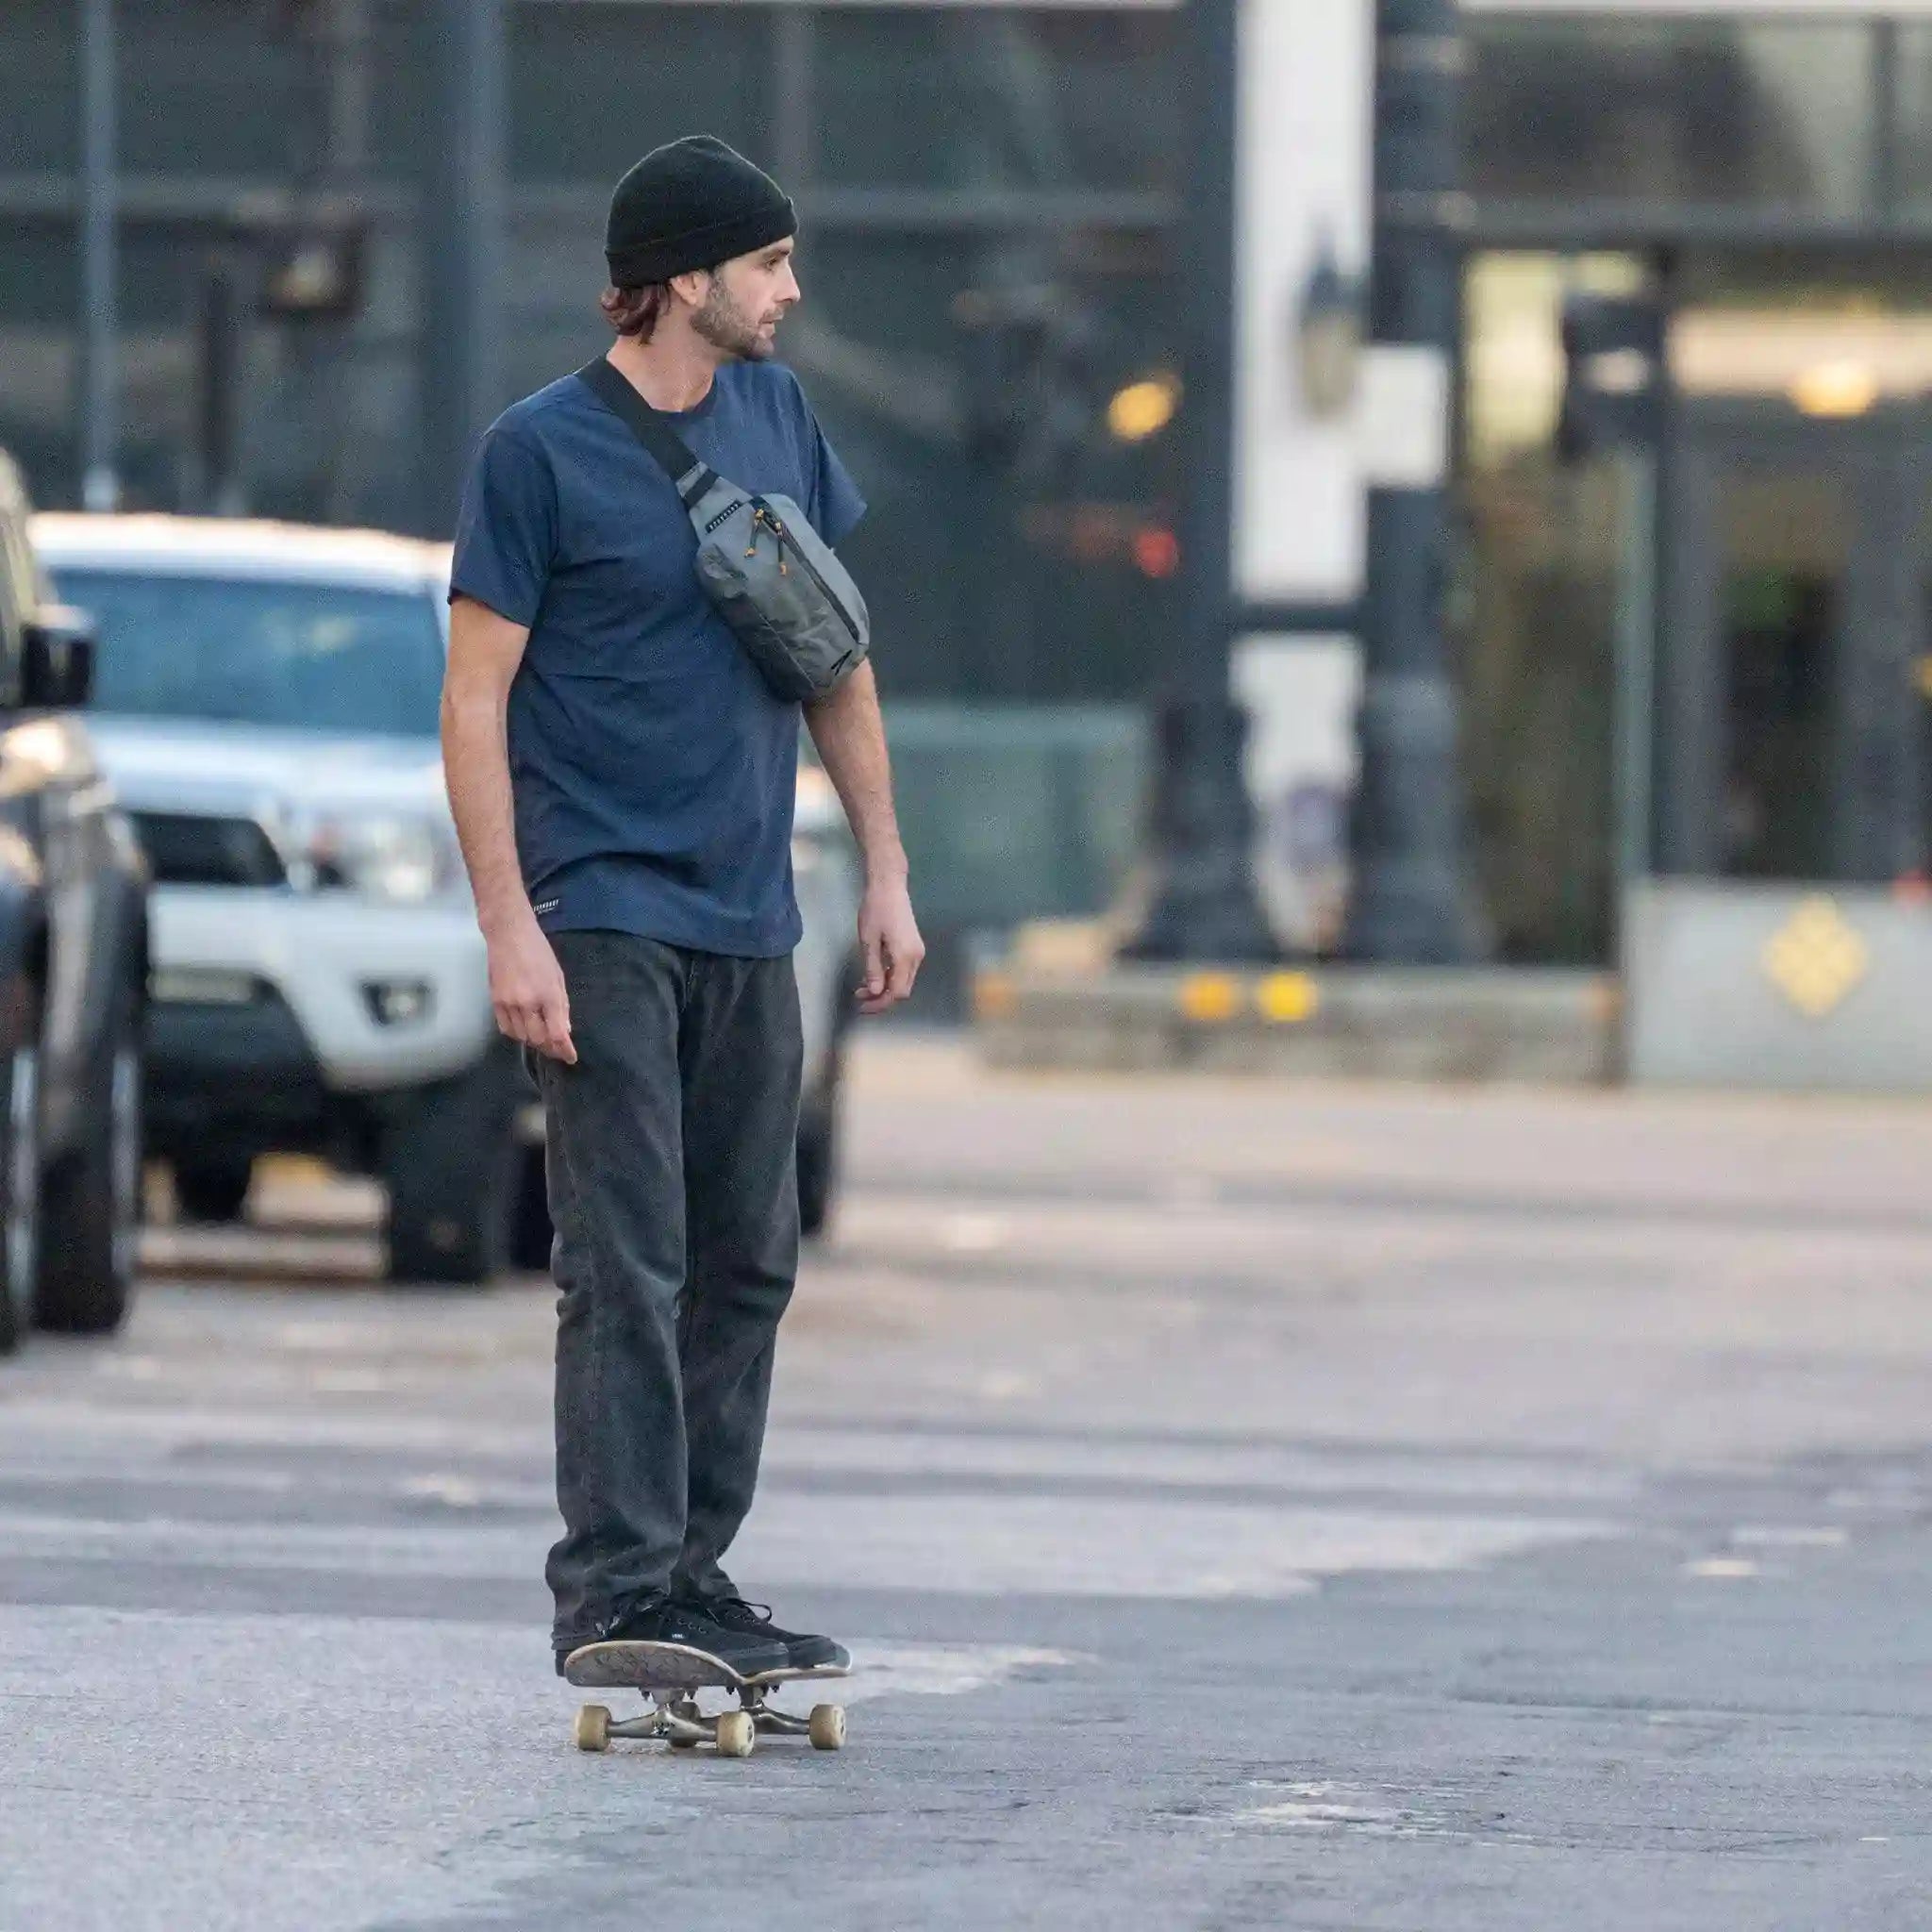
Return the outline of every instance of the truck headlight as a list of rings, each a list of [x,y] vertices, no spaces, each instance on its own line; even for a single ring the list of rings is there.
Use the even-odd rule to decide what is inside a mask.
[[[460,853],[452,831],[444,823],[425,815],[379,812],[364,814],[331,814],[315,817],[304,828],[303,847],[309,878],[294,880],[317,890],[347,889],[382,903],[419,904],[451,893],[461,879]]]

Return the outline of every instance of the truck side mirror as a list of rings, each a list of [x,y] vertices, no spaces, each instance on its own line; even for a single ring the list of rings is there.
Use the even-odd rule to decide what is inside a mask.
[[[92,700],[95,664],[95,637],[92,621],[84,612],[63,606],[42,606],[24,629],[24,657],[22,677],[22,704],[25,708],[80,708]]]

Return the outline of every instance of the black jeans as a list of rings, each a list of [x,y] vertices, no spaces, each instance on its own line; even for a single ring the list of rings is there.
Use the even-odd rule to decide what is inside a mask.
[[[637,1597],[668,1588],[707,1597],[732,1591],[721,1562],[752,1504],[763,1438],[777,1327],[793,1290],[799,1241],[795,1158],[803,1045],[791,958],[750,959],[697,953],[616,931],[572,931],[553,939],[567,985],[576,1065],[530,1055],[546,1108],[548,1192],[556,1234],[552,1263],[559,1293],[555,1408],[558,1493],[565,1528],[546,1565],[558,1646],[591,1639]]]

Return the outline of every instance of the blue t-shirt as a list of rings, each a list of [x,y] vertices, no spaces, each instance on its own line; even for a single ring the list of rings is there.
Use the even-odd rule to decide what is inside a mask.
[[[705,596],[695,572],[696,536],[669,476],[591,389],[572,374],[511,407],[489,430],[467,481],[455,547],[451,591],[478,601],[531,632],[508,701],[508,740],[518,851],[525,886],[545,930],[612,928],[704,952],[774,958],[791,951],[801,934],[790,866],[800,709],[770,693],[735,635]],[[754,492],[791,494],[826,542],[837,545],[862,517],[865,503],[819,427],[794,374],[768,361],[725,363],[693,409],[662,413],[685,443],[718,474]]]

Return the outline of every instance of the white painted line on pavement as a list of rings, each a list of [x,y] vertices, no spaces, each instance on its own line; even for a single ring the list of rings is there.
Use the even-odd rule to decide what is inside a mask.
[[[1281,1598],[1312,1590],[1321,1576],[1358,1571],[1417,1572],[1458,1569],[1540,1546],[1609,1535],[1617,1526],[1608,1522],[1272,1507],[1167,1501],[957,1494],[911,1496],[790,1495],[754,1518],[733,1551],[733,1568],[746,1585],[983,1594],[1044,1594],[1178,1599]],[[471,1521],[375,1525],[225,1523],[153,1517],[137,1522],[12,1512],[0,1516],[0,1544],[72,1559],[341,1571],[357,1574],[525,1579],[540,1573],[550,1529],[541,1521],[513,1524]]]

